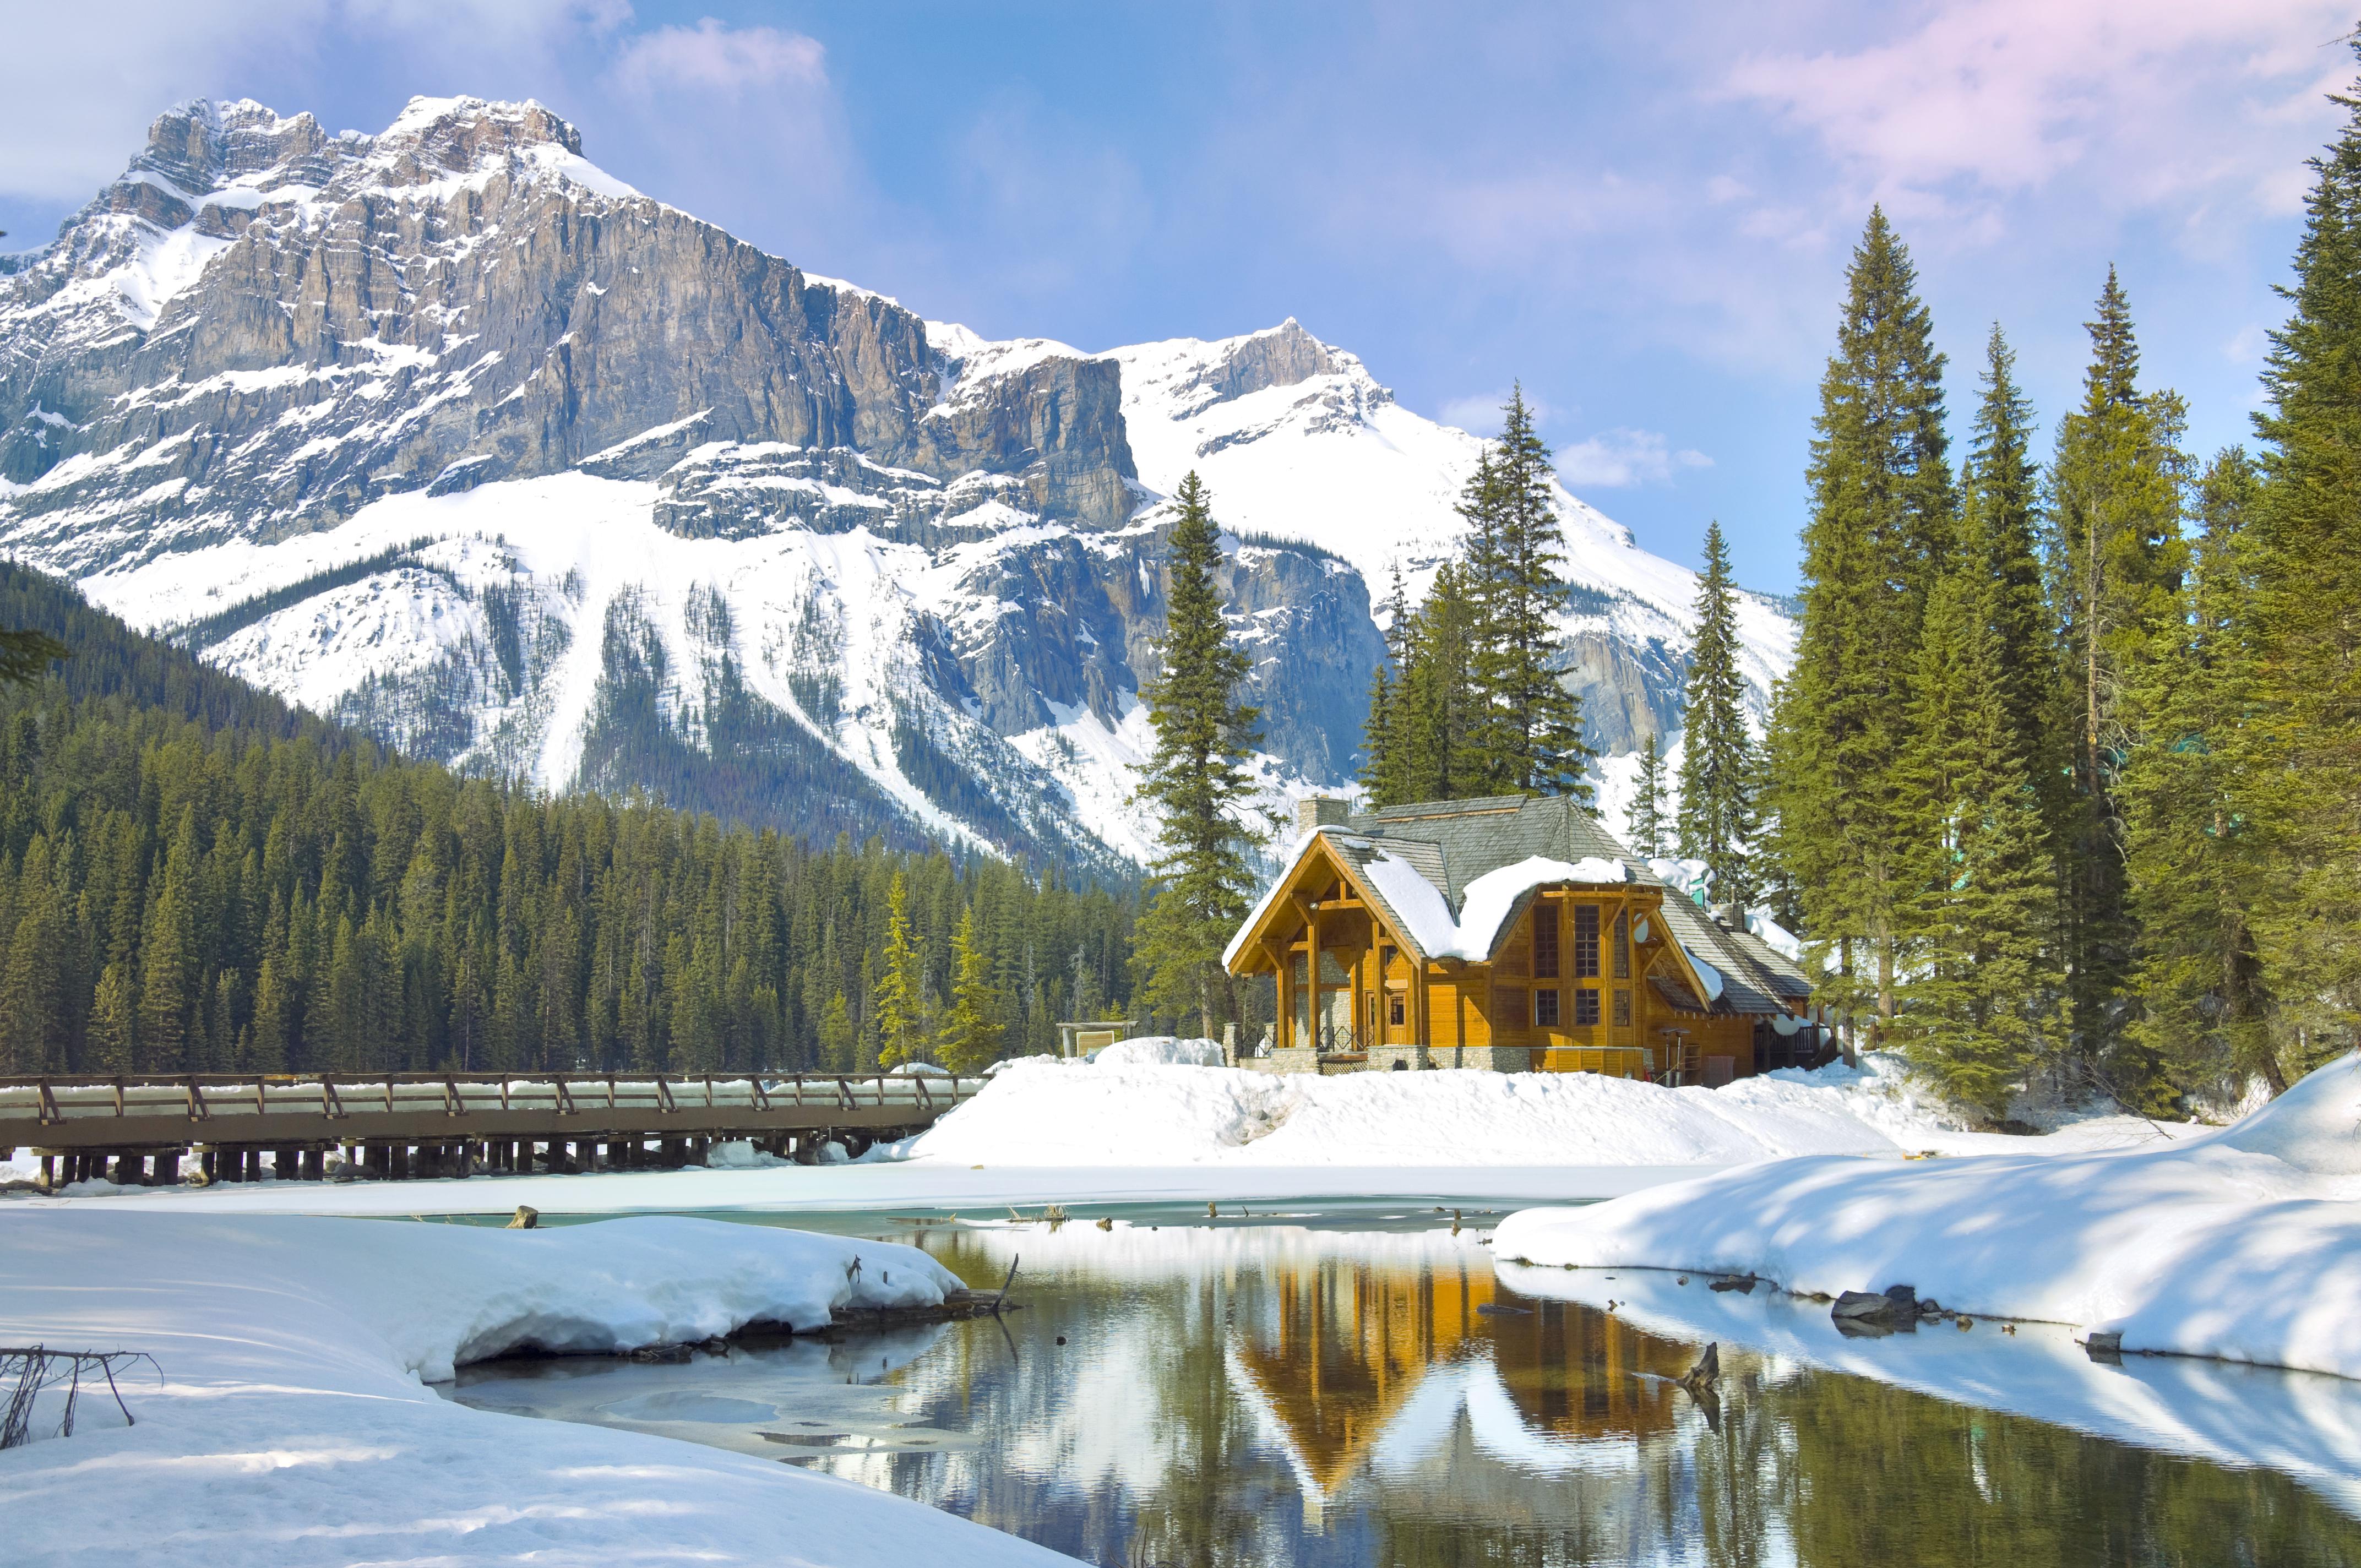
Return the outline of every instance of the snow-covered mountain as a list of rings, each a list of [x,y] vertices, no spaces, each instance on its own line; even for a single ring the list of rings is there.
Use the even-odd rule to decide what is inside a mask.
[[[584,159],[574,129],[539,105],[416,99],[383,135],[335,134],[250,103],[187,104],[159,118],[132,166],[42,250],[0,259],[0,547],[80,581],[93,599],[290,696],[457,765],[525,773],[549,787],[653,788],[674,801],[816,833],[920,835],[1110,869],[1146,854],[1146,825],[1126,800],[1146,735],[1137,694],[1162,632],[1164,498],[1193,466],[1235,534],[1224,582],[1266,720],[1262,773],[1273,801],[1348,780],[1379,637],[1370,602],[1398,562],[1417,591],[1448,549],[1477,438],[1402,410],[1356,358],[1289,323],[1251,335],[1085,353],[1046,340],[990,342],[850,284],[811,276],[614,180]],[[1563,493],[1575,589],[1565,613],[1597,739],[1613,750],[1675,725],[1694,577]],[[1793,630],[1768,601],[1749,600],[1742,619],[1758,696],[1788,660]]]

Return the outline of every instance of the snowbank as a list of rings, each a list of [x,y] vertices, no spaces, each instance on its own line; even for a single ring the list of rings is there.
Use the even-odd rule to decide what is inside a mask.
[[[886,1494],[667,1439],[479,1412],[444,1401],[420,1381],[449,1378],[455,1363],[528,1343],[586,1350],[699,1339],[760,1318],[814,1325],[840,1306],[936,1302],[955,1279],[915,1248],[677,1217],[522,1232],[352,1220],[238,1219],[87,1212],[11,1212],[0,1224],[0,1343],[148,1352],[161,1369],[126,1380],[133,1428],[104,1400],[81,1402],[73,1438],[38,1442],[0,1463],[0,1512],[9,1519],[12,1564],[151,1558],[165,1529],[175,1564],[553,1562],[1058,1563],[1071,1560]]]
[[[2317,1071],[2269,1106],[2226,1130],[2147,1148],[2036,1157],[1988,1156],[1894,1166],[1812,1157],[1722,1173],[1583,1209],[1532,1209],[1509,1217],[1495,1235],[1499,1256],[1546,1265],[1669,1267],[1761,1275],[1795,1292],[1836,1293],[1905,1283],[1952,1309],[2122,1332],[2124,1349],[2206,1355],[2361,1376],[2361,1057],[2349,1057]]]
[[[1098,1069],[1084,1073],[1027,1064],[999,1073],[983,1092],[895,1152],[915,1161],[1041,1166],[1234,1164],[1283,1166],[1690,1166],[1749,1162],[1803,1154],[1897,1157],[1902,1151],[1891,1138],[1850,1114],[1835,1096],[1800,1085],[1752,1079],[1723,1090],[1677,1089],[1594,1075],[1446,1071],[1283,1076],[1220,1068],[1108,1066],[1103,1052]]]
[[[1224,1066],[1222,1044],[1210,1038],[1183,1038],[1167,1036],[1137,1037],[1115,1042],[1096,1051],[1091,1059],[1095,1067],[1107,1068],[1156,1065]]]

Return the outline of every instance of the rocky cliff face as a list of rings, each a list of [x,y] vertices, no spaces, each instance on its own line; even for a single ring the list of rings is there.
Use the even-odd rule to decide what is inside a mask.
[[[611,179],[585,159],[574,128],[539,105],[417,99],[383,135],[336,134],[249,103],[189,105],[160,117],[133,164],[45,249],[0,263],[0,544],[286,694],[457,765],[526,773],[552,787],[655,787],[675,801],[812,831],[927,836],[1114,868],[1148,853],[1147,826],[1125,802],[1146,738],[1137,691],[1156,668],[1164,612],[1162,498],[1191,466],[1204,471],[1235,540],[1224,581],[1265,718],[1263,776],[1274,798],[1349,779],[1378,639],[1368,591],[1387,560],[1432,570],[1474,441],[1401,411],[1355,359],[1290,322],[1268,333],[1091,355],[1042,340],[992,344],[851,285],[818,279]],[[1574,667],[1610,741],[1662,696],[1676,614],[1653,577],[1642,586],[1656,652],[1608,618]],[[1585,543],[1651,563],[1600,518]],[[1620,565],[1598,602],[1635,592]]]

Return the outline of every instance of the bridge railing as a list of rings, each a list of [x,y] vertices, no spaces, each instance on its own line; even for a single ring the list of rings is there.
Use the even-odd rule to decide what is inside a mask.
[[[206,1123],[240,1123],[242,1137],[276,1117],[350,1124],[356,1133],[379,1117],[443,1116],[462,1124],[474,1113],[544,1114],[564,1121],[628,1113],[706,1120],[741,1111],[760,1122],[789,1108],[869,1113],[906,1110],[927,1119],[980,1093],[986,1080],[978,1076],[867,1074],[566,1073],[223,1074],[0,1077],[0,1144],[38,1145],[45,1130],[93,1131],[93,1124],[185,1121],[191,1141],[203,1142]]]

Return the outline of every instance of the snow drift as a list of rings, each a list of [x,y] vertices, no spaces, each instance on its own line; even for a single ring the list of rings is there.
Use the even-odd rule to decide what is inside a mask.
[[[526,1344],[588,1351],[705,1338],[757,1319],[817,1325],[840,1306],[937,1302],[956,1279],[915,1248],[676,1217],[519,1232],[357,1220],[250,1219],[81,1212],[17,1212],[0,1222],[0,1342],[148,1352],[161,1375],[127,1380],[131,1429],[104,1398],[78,1406],[75,1436],[12,1452],[0,1468],[0,1514],[9,1519],[12,1564],[154,1556],[159,1519],[171,1522],[171,1561],[178,1564],[346,1563],[357,1561],[827,1563],[932,1561],[1043,1565],[1070,1560],[898,1497],[672,1440],[487,1413],[444,1402],[420,1381],[449,1378],[456,1363]]]
[[[997,1074],[985,1091],[896,1151],[910,1159],[1036,1166],[1235,1164],[1296,1166],[1621,1166],[1730,1164],[1805,1155],[1898,1157],[1895,1142],[1850,1113],[1837,1097],[1805,1085],[1755,1079],[1722,1090],[1676,1089],[1594,1075],[1434,1071],[1314,1077],[1202,1067],[1107,1065],[1104,1052],[1098,1069],[1082,1073],[1053,1064],[1019,1063]]]
[[[1495,1236],[1499,1257],[1544,1265],[1666,1267],[1760,1275],[1800,1294],[1914,1285],[1920,1296],[1971,1313],[2042,1320],[2121,1333],[2124,1350],[2208,1355],[2361,1377],[2361,1055],[2324,1066],[2273,1103],[2223,1131],[2144,1149],[2024,1157],[1987,1156],[1901,1166],[1805,1158],[1708,1176],[1581,1209],[1533,1209],[1509,1217]]]
[[[1118,1041],[1095,1052],[1091,1059],[1094,1067],[1108,1068],[1156,1065],[1224,1066],[1221,1043],[1209,1038],[1186,1038],[1165,1036],[1142,1036]]]

